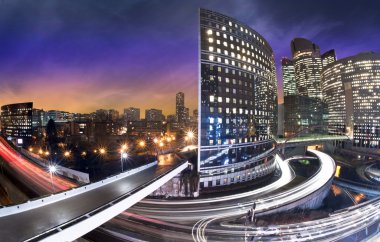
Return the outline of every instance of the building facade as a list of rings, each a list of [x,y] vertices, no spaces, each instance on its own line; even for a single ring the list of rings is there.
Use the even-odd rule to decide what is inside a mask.
[[[200,103],[199,155],[200,183],[201,188],[226,185],[251,180],[274,172],[273,158],[263,157],[259,158],[261,154],[273,148],[271,139],[277,128],[277,83],[275,75],[275,66],[273,52],[267,41],[256,31],[244,24],[228,16],[210,10],[200,9]]]
[[[176,94],[176,114],[178,122],[178,123],[183,124],[186,122],[186,114],[185,101],[185,97],[183,92],[180,92]]]
[[[302,38],[295,38],[291,43],[291,48],[293,59],[282,58],[282,74],[284,85],[284,134],[286,138],[296,134],[298,135],[307,134],[310,132],[317,133],[326,133],[327,117],[327,109],[326,104],[323,98],[321,86],[321,75],[323,66],[335,62],[336,60],[335,50],[330,50],[321,55],[319,46],[309,40]],[[306,131],[299,133],[302,130]]]
[[[294,66],[293,61],[287,58],[284,58],[281,60],[282,70],[283,88],[284,96],[295,95],[297,94],[296,82],[295,79]]]
[[[321,84],[322,58],[321,60],[320,50],[319,46],[306,39],[302,38],[295,38],[291,43],[291,49],[293,57],[294,68],[297,91],[298,95],[322,99]]]
[[[380,54],[372,52],[364,52],[359,54],[345,58],[327,65],[324,69],[322,75],[322,89],[324,97],[328,105],[328,113],[329,117],[328,122],[329,133],[338,134],[345,134],[353,138],[353,146],[360,148],[380,149]]]
[[[322,62],[322,66],[324,67],[336,61],[337,59],[336,54],[334,49],[332,49],[328,51],[321,55]]]
[[[162,110],[154,109],[149,109],[145,110],[145,118],[147,122],[161,122],[165,120],[165,116],[163,115]]]
[[[315,133],[325,133],[327,124],[327,105],[318,98],[313,98],[304,96],[296,95],[290,95],[284,97],[284,133],[285,137],[290,137],[296,135],[302,135],[298,132],[305,130],[302,134]],[[312,127],[314,129],[307,130]]]
[[[21,103],[5,105],[1,107],[1,119],[2,135],[13,142],[19,146],[24,146],[29,145],[32,141],[32,132],[33,134],[32,125],[32,118],[33,102],[28,102],[26,103]]]
[[[125,120],[126,122],[133,121],[140,121],[140,109],[138,108],[131,107],[129,108],[125,108],[124,110],[124,114]]]

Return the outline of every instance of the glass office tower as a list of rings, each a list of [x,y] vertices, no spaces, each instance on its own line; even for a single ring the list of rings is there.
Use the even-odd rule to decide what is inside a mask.
[[[273,148],[272,136],[276,134],[277,122],[277,84],[275,74],[275,66],[273,52],[267,41],[258,33],[246,25],[228,16],[212,11],[200,9],[200,98],[199,102],[200,108],[199,146],[200,148],[199,167],[201,175],[201,187],[217,186],[246,181],[270,174],[275,170],[273,157],[270,152]]]

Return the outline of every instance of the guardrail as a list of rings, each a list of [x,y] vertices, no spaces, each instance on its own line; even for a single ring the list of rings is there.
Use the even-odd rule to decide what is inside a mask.
[[[316,141],[335,140],[346,140],[350,139],[346,136],[334,135],[317,135],[313,136],[310,136],[298,137],[290,140],[285,143],[289,143],[306,142],[312,141]],[[278,138],[280,139],[276,139],[276,142],[280,144],[284,143],[287,140],[284,138]]]
[[[15,205],[5,206],[0,209],[0,217],[8,216],[9,215],[14,214],[33,209],[38,207],[43,206],[65,199],[69,198],[87,191],[95,189],[110,183],[121,179],[137,173],[141,171],[151,167],[157,165],[157,161],[145,165],[125,172],[114,176],[109,177],[101,181],[78,187],[69,190],[54,194],[30,200],[24,203]]]
[[[354,185],[358,186],[372,190],[380,191],[380,186],[376,185],[365,184],[363,183],[353,181],[342,178],[339,178],[335,177],[335,180],[339,182],[343,182],[348,184],[350,185]]]
[[[66,222],[60,225],[50,229],[32,238],[25,240],[26,241],[56,241],[48,238],[49,237],[56,233],[62,232],[63,230],[67,229],[75,224],[79,224],[82,223],[89,218],[98,216],[101,216],[103,220],[105,216],[100,214],[111,207],[116,207],[118,203],[120,203],[129,197],[140,197],[136,200],[140,200],[146,196],[146,194],[138,196],[138,192],[142,191],[146,189],[153,184],[167,175],[181,171],[189,165],[187,161],[184,163],[180,163],[173,168],[158,176],[148,182],[147,183],[133,189],[125,194],[120,196],[116,198],[112,201],[99,207],[96,209],[72,220]],[[81,230],[81,237],[84,233]],[[165,183],[167,181],[161,181],[161,183]],[[74,239],[78,238],[80,236],[76,236]],[[163,184],[159,184],[157,188]],[[127,209],[124,206],[123,210]],[[119,213],[123,211],[120,209]],[[77,234],[78,233],[78,229],[76,229]],[[107,219],[113,218],[112,216]],[[100,226],[99,223],[96,227]],[[86,225],[85,228],[89,228]]]
[[[88,183],[90,183],[89,174],[87,173],[82,172],[78,171],[68,168],[58,165],[57,164],[57,169],[56,173],[63,176],[70,178],[79,182]],[[35,154],[21,148],[19,151],[22,154],[28,159],[36,163],[41,166],[45,167],[49,165],[49,161]]]
[[[1,142],[9,149],[11,149],[19,153],[29,160],[42,167],[46,167],[49,165],[49,161],[38,156],[20,147],[16,147],[13,143],[8,143],[4,138],[0,136],[0,142]],[[62,176],[64,176],[82,183],[90,183],[89,174],[61,166],[57,165],[57,169],[56,173]]]

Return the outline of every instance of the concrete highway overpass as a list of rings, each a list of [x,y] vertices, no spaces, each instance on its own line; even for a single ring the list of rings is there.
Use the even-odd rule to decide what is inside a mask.
[[[155,162],[106,179],[101,181],[30,201],[26,203],[0,208],[0,237],[2,241],[71,241],[76,239],[87,233],[121,213],[157,189],[169,180],[188,167],[188,162],[177,160],[169,164],[158,164]]]

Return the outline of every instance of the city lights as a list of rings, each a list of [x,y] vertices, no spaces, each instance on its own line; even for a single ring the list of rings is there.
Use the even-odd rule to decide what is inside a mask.
[[[69,2],[53,0],[45,4],[39,1],[2,1],[0,71],[1,104],[0,113],[0,241],[74,241],[78,240],[181,241],[380,241],[380,13],[380,2],[374,1],[220,1],[118,1],[114,4],[99,3],[91,5],[84,1]]]
[[[139,140],[139,146],[142,148],[144,148],[146,144],[145,141],[141,140],[140,142]]]
[[[65,151],[64,153],[64,157],[67,157],[65,158],[70,157],[70,151]]]
[[[106,153],[106,149],[104,148],[100,148],[99,151],[100,154],[104,155]]]

